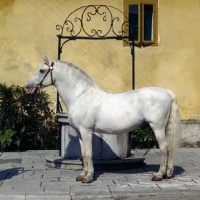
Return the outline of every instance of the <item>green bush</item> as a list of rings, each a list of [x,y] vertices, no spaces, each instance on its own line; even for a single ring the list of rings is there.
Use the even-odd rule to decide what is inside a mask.
[[[48,149],[60,149],[60,140],[59,135],[60,131],[60,127],[58,123],[50,121],[48,121],[42,126],[41,126],[39,131],[40,139],[41,139],[40,142],[41,149],[47,150]]]
[[[12,151],[34,149],[42,149],[44,145],[43,142],[43,138],[47,137],[48,130],[42,132],[45,128],[45,122],[48,120],[53,120],[53,113],[50,107],[51,101],[50,103],[49,97],[45,91],[39,91],[33,95],[29,95],[25,93],[24,88],[19,86],[13,85],[9,87],[4,84],[0,84],[0,146],[0,151]],[[57,126],[56,129],[52,125],[50,137],[56,140],[58,130]],[[56,135],[56,137],[51,137],[52,134]]]
[[[150,126],[146,128],[139,128],[131,132],[131,136],[130,134],[131,140],[131,144],[132,148],[151,148],[155,146],[156,146],[157,149],[158,147],[158,143],[157,143],[155,135],[153,131]]]
[[[154,141],[156,140],[153,130],[149,127],[148,127],[144,129],[143,128],[139,128],[131,132],[131,139],[139,142],[148,141]]]

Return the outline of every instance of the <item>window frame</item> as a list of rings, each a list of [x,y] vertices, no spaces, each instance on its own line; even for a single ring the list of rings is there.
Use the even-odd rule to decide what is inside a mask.
[[[134,44],[137,46],[157,46],[158,44],[158,0],[123,0],[124,12],[124,13],[129,19],[129,6],[132,5],[138,5],[138,40],[134,40]],[[153,5],[153,40],[144,40],[144,6],[147,5]],[[132,41],[127,39],[126,42],[123,42],[123,45],[126,46],[130,43],[132,43]],[[129,34],[129,30],[127,30],[127,27],[124,27],[127,31],[124,34],[124,36],[128,36]],[[125,21],[126,21],[125,17],[124,20]]]

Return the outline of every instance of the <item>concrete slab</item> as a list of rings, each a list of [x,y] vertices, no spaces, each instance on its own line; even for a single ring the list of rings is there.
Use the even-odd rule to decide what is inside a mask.
[[[104,198],[108,198],[112,197],[112,196],[109,190],[108,186],[87,186],[81,185],[77,185],[71,188],[71,195],[73,199],[89,199]]]
[[[26,200],[26,196],[24,195],[14,195],[4,194],[0,194],[0,199],[3,200]]]
[[[61,194],[63,195],[57,194],[58,195],[54,194],[52,195],[26,195],[26,200],[71,200],[71,196],[68,194]]]

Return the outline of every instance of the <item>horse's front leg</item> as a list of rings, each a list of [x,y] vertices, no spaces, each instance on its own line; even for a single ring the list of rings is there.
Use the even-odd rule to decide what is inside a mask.
[[[79,142],[81,147],[81,152],[83,159],[83,167],[84,167],[82,172],[80,173],[76,179],[76,181],[83,181],[84,177],[86,176],[88,171],[87,168],[88,167],[87,164],[86,159],[84,146],[81,138],[79,138]]]
[[[81,151],[83,159],[83,170],[76,179],[78,181],[82,181],[84,183],[91,183],[93,180],[94,171],[92,159],[92,131],[83,129],[84,130],[80,130],[81,135],[81,139],[79,139],[81,148]]]

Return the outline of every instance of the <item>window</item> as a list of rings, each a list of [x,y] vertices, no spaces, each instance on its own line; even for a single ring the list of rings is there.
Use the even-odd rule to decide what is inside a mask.
[[[129,18],[129,31],[127,31],[125,35],[129,35],[129,40],[126,42],[130,42],[129,43],[134,40],[134,44],[137,45],[141,46],[154,45],[158,45],[158,0],[124,0],[124,11],[125,15]],[[127,43],[124,42],[125,46]],[[126,26],[125,29],[127,29]]]

